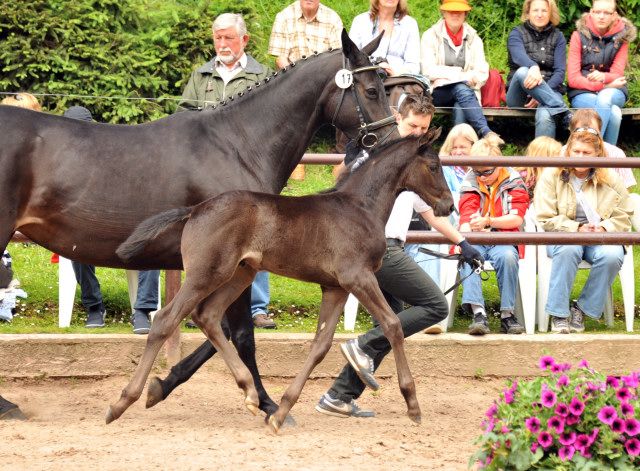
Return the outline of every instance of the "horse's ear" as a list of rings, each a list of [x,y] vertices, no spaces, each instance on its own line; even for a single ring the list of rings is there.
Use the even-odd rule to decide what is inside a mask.
[[[384,33],[384,30],[378,37],[374,39],[368,44],[363,47],[362,50],[367,56],[372,56],[373,52],[377,50],[380,43],[383,37]]]
[[[430,145],[437,140],[440,136],[442,132],[441,126],[436,128],[429,128],[426,134],[421,137],[419,143],[420,148]]]
[[[344,55],[348,58],[352,60],[356,58],[353,51],[357,51],[357,47],[350,38],[346,29],[343,28],[341,36],[342,47]]]

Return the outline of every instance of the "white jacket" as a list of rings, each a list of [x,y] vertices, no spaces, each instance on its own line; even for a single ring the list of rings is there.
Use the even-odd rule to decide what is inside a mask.
[[[457,72],[457,68],[445,66],[444,40],[449,41],[453,45],[446,32],[444,18],[440,20],[424,33],[421,40],[421,73],[433,83],[437,79],[441,78],[458,80],[475,78],[477,84],[473,88],[480,104],[481,96],[480,89],[487,81],[489,74],[489,65],[485,58],[482,39],[478,35],[475,29],[463,22],[463,47],[465,47],[465,64],[460,77]]]

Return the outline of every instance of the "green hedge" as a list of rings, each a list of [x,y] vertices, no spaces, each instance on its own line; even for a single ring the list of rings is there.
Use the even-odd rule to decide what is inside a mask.
[[[175,104],[193,68],[209,60],[214,53],[210,27],[214,17],[226,11],[242,13],[246,19],[251,39],[247,51],[260,61],[274,66],[273,58],[266,54],[271,27],[276,13],[289,4],[292,0],[232,0],[227,2],[186,0],[170,2],[155,0],[25,0],[18,2],[1,2],[0,7],[0,92],[26,91],[43,94],[41,101],[48,112],[59,113],[74,103],[89,106],[97,120],[114,123],[133,123],[149,121],[173,112]],[[491,66],[506,71],[506,39],[511,27],[519,23],[522,2],[518,0],[475,0],[469,21],[483,37],[488,60]],[[417,19],[421,34],[440,17],[436,0],[418,2],[410,0],[411,15]],[[325,4],[338,12],[348,30],[354,16],[369,9],[367,0],[325,0]],[[562,16],[561,28],[568,38],[579,15],[588,9],[588,0],[574,0],[560,3]],[[631,99],[627,106],[639,106],[640,92],[637,78],[640,67],[636,43],[630,48],[629,71]],[[640,17],[634,14],[640,0],[619,0],[620,11],[640,26]]]

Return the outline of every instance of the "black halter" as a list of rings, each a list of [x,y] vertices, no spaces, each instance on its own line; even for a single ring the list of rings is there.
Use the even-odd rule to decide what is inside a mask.
[[[372,123],[367,123],[363,115],[361,103],[354,80],[348,88],[353,90],[356,107],[360,122],[360,127],[356,141],[359,146],[368,150],[385,141],[394,130],[396,129],[397,125],[395,116],[391,116]],[[348,70],[354,75],[361,72],[376,70],[381,68],[377,65],[373,65],[361,67],[354,70],[350,70],[350,64],[347,58],[343,55],[343,68]],[[379,142],[377,136],[372,131],[389,125],[393,125],[390,130]],[[342,104],[345,94],[346,88],[342,88],[340,99],[332,120],[332,125],[335,126],[335,122]]]

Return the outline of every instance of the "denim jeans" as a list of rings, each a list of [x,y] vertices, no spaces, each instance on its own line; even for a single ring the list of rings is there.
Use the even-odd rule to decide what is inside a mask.
[[[382,265],[375,275],[385,298],[400,320],[403,332],[405,338],[445,319],[449,313],[446,299],[436,283],[399,247],[388,247],[383,258]],[[359,397],[365,389],[365,385],[348,362],[329,390],[331,396],[347,402]],[[377,369],[383,359],[392,348],[378,323],[374,320],[375,327],[358,337],[358,345],[374,360],[374,369]],[[404,309],[404,302],[412,306]]]
[[[81,291],[81,300],[84,306],[88,309],[100,305],[103,301],[100,288],[100,284],[95,274],[95,266],[80,263],[73,261],[71,263],[74,271],[77,283],[80,285]]]
[[[159,280],[160,272],[159,270],[140,270],[138,276],[138,285],[136,301],[134,305],[134,309],[152,310],[156,310],[158,307]]]
[[[491,263],[496,272],[496,276],[500,293],[500,311],[514,310],[518,290],[519,268],[519,257],[517,248],[513,246],[501,245],[495,246],[474,246],[482,255],[485,259]],[[473,304],[484,307],[484,298],[482,290],[482,282],[478,274],[473,274],[464,280],[462,284],[463,289],[462,304],[466,310],[471,311],[464,305]],[[469,265],[465,264],[460,274],[461,278],[469,274],[470,270]]]
[[[549,87],[546,81],[531,89],[524,88],[524,83],[529,71],[529,67],[520,67],[512,77],[506,96],[507,106],[513,108],[521,108],[529,99],[530,96],[540,103],[536,110],[536,124],[535,137],[546,136],[553,138],[556,136],[556,127],[554,116],[569,111],[563,99],[563,95],[555,91]]]
[[[552,258],[548,299],[544,310],[550,315],[563,318],[569,317],[570,313],[569,302],[579,263],[583,260],[588,261],[592,266],[586,282],[577,301],[578,306],[586,315],[598,320],[602,315],[609,290],[623,263],[624,252],[622,246],[595,246],[557,245],[547,247],[547,255]]]
[[[251,286],[251,308],[252,318],[259,314],[267,314],[268,310],[267,306],[270,300],[269,272],[265,271],[259,271],[257,274]]]
[[[459,105],[454,111],[454,120],[460,117],[456,118],[456,111],[461,109],[464,115],[465,121],[473,127],[480,137],[484,137],[487,133],[492,132],[482,112],[481,106],[478,101],[474,91],[467,85],[463,83],[458,83],[434,88],[432,94],[433,98],[433,102],[436,107],[453,107]]]
[[[572,108],[591,108],[598,112],[603,122],[602,129],[602,134],[603,140],[613,145],[616,145],[618,138],[622,117],[621,109],[624,105],[626,98],[623,92],[616,88],[606,88],[597,93],[592,92],[582,93],[573,97],[571,101]]]

